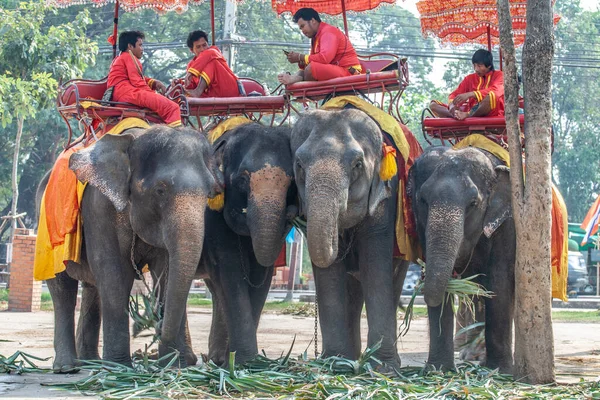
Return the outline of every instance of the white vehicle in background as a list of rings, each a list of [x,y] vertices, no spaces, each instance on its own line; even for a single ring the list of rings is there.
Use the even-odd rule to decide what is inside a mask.
[[[568,269],[567,292],[569,296],[575,296],[579,294],[593,294],[593,288],[590,284],[586,261],[582,253],[577,251],[568,251]]]

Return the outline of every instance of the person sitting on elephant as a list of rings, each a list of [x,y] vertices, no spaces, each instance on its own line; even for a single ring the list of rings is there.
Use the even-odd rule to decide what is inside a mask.
[[[185,83],[185,87],[190,97],[237,97],[245,95],[243,88],[237,77],[230,68],[220,51],[216,46],[209,46],[207,34],[199,29],[188,34],[187,45],[195,57],[188,63],[186,72]]]
[[[118,44],[121,54],[112,61],[108,76],[107,88],[113,88],[112,100],[116,102],[124,102],[147,108],[157,113],[165,123],[172,127],[182,126],[179,104],[161,95],[166,91],[165,85],[160,81],[143,76],[143,68],[140,60],[143,54],[143,42],[145,35],[139,31],[124,31],[119,36]]]
[[[459,120],[463,120],[468,117],[493,117],[504,116],[504,91],[503,72],[494,70],[492,53],[483,49],[479,49],[472,55],[472,61],[475,72],[466,76],[459,85],[449,96],[449,105],[445,104],[434,99],[430,104],[430,109],[436,117],[447,118],[454,118]]]
[[[294,14],[293,18],[304,35],[311,39],[311,47],[310,54],[284,51],[290,63],[298,64],[300,69],[297,74],[282,73],[278,75],[278,81],[286,85],[302,81],[322,81],[361,73],[362,69],[355,50],[348,37],[337,28],[321,21],[319,14],[313,8],[301,8]]]

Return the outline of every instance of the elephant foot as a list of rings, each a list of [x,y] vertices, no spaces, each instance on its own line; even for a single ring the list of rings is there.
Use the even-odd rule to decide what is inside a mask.
[[[501,374],[507,374],[512,375],[514,366],[512,360],[508,361],[500,360],[488,360],[486,359],[480,362],[481,366],[491,369],[498,369]]]
[[[57,357],[53,363],[52,369],[55,374],[70,374],[79,372],[80,368],[77,362],[74,358],[70,357],[66,358]]]
[[[440,371],[445,372],[456,371],[456,366],[454,362],[455,361],[447,362],[432,362],[428,361],[425,365],[425,371],[429,372],[430,371]]]
[[[196,365],[198,361],[198,357],[195,354],[191,348],[187,348],[185,352],[185,359],[188,366],[194,366]]]

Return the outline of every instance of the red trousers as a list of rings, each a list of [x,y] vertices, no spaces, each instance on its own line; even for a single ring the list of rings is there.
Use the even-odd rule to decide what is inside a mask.
[[[181,125],[181,118],[179,105],[163,96],[149,89],[147,90],[136,88],[126,83],[116,85],[113,94],[113,101],[130,103],[142,107],[147,108],[157,113],[163,121],[172,126],[176,126]]]
[[[324,64],[315,62],[311,62],[310,65],[313,78],[317,81],[321,81],[328,80],[340,77],[350,76],[352,75],[347,68],[342,67],[337,65],[329,64]]]

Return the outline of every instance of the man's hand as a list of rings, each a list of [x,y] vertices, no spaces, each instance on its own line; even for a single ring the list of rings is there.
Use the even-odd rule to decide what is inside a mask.
[[[166,87],[161,81],[157,80],[155,80],[154,84],[155,90],[161,94],[164,94],[166,91]]]
[[[469,92],[467,93],[459,94],[454,98],[453,103],[455,106],[459,106],[470,99],[472,97],[474,97],[474,93],[473,92]]]
[[[290,63],[298,63],[304,60],[304,55],[300,53],[296,52],[290,52],[287,54],[287,58]]]

